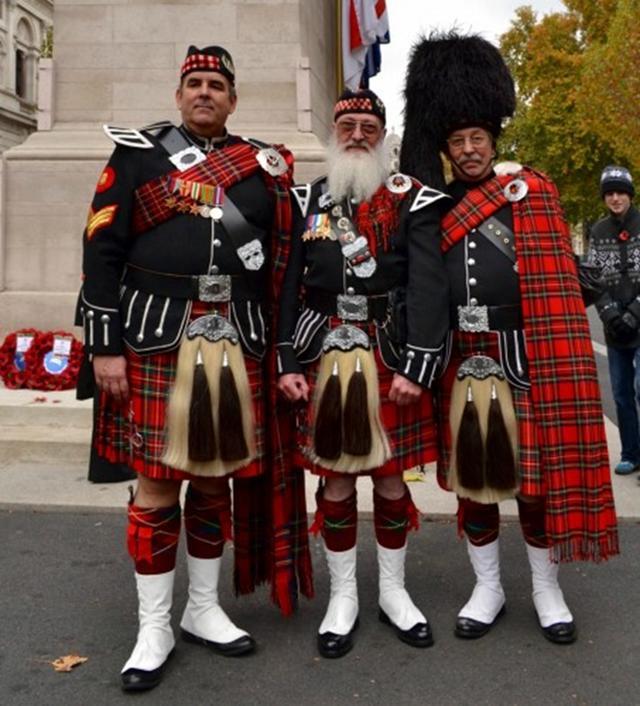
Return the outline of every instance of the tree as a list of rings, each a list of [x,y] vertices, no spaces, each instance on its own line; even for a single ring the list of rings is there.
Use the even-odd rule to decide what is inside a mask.
[[[605,78],[594,69],[597,61],[604,62],[601,52],[608,48],[607,42],[613,35],[618,23],[629,21],[629,13],[621,14],[622,6],[637,6],[637,0],[565,0],[567,12],[549,14],[539,19],[530,7],[519,7],[510,29],[501,37],[501,49],[517,84],[518,102],[515,116],[506,129],[501,145],[506,156],[533,165],[549,174],[557,183],[570,221],[575,224],[592,220],[603,213],[597,189],[599,175],[603,166],[612,162],[631,163],[623,149],[624,137],[614,140],[605,129],[606,118],[601,115],[600,98],[594,102],[595,82],[600,79],[600,96],[609,89]],[[606,58],[613,72],[619,71],[620,63],[613,51],[605,51]],[[632,129],[640,129],[636,122]]]

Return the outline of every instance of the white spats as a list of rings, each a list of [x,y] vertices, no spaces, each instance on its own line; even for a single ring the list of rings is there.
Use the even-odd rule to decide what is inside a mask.
[[[458,614],[458,618],[469,618],[488,625],[493,623],[505,603],[505,596],[500,580],[499,545],[499,539],[484,546],[476,546],[467,541],[468,554],[476,577],[476,582],[471,597]]]
[[[139,619],[139,630],[136,644],[130,657],[122,669],[122,674],[130,669],[146,671],[152,671],[162,666],[175,646],[175,641],[170,622],[170,614],[175,570],[161,574],[149,575],[135,574],[139,605],[138,611]]]
[[[404,631],[408,630],[420,623],[427,623],[427,620],[423,614],[415,605],[405,588],[405,567],[406,545],[399,549],[390,549],[377,544],[377,550],[379,573],[379,605],[394,625]]]
[[[339,635],[348,635],[354,627],[358,614],[358,599],[356,577],[356,546],[348,550],[340,552],[335,552],[325,548],[331,583],[330,592],[330,598],[326,613],[319,629],[319,634],[332,633]]]
[[[527,543],[526,547],[532,574],[532,596],[534,604],[541,626],[545,628],[558,623],[569,623],[573,622],[573,617],[566,603],[558,581],[559,564],[550,561],[548,548],[534,548]]]

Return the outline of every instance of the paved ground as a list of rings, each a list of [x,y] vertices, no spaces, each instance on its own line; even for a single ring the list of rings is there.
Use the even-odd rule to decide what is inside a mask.
[[[256,656],[227,660],[180,641],[162,686],[151,693],[132,697],[120,693],[118,673],[134,642],[136,626],[134,585],[130,561],[124,550],[126,484],[95,486],[86,482],[86,467],[81,464],[17,464],[8,459],[0,472],[0,703],[15,706],[96,706],[136,702],[173,705],[228,704],[268,706],[354,704],[464,706],[582,705],[605,706],[639,704],[637,654],[640,611],[636,588],[640,583],[640,489],[635,476],[612,478],[621,528],[622,555],[603,566],[577,565],[562,567],[562,584],[579,626],[580,638],[573,646],[552,646],[538,632],[531,600],[524,550],[516,522],[506,522],[502,534],[503,574],[509,612],[487,638],[467,644],[451,634],[455,616],[471,588],[472,578],[463,543],[456,540],[454,523],[455,497],[437,488],[432,467],[422,483],[412,483],[412,494],[427,518],[420,533],[411,538],[407,583],[415,599],[432,620],[437,645],[425,651],[404,646],[376,618],[376,569],[370,515],[370,494],[363,487],[359,495],[361,513],[359,569],[361,622],[356,649],[342,660],[326,661],[315,655],[314,635],[326,605],[328,581],[319,545],[313,544],[318,599],[303,602],[294,618],[283,620],[269,602],[266,591],[236,601],[230,594],[228,570],[222,598],[236,622],[251,629],[261,648]],[[593,331],[612,466],[618,461],[620,449],[600,327],[594,322]],[[49,661],[73,652],[90,658],[70,674],[54,673]],[[176,629],[187,586],[182,556],[179,561],[174,622]],[[502,503],[501,512],[507,518],[513,515],[514,503]],[[308,483],[309,506],[312,510],[313,483]]]
[[[233,704],[269,706],[355,704],[464,706],[501,705],[556,705],[625,706],[638,703],[637,651],[640,614],[636,588],[640,583],[640,525],[636,522],[621,526],[622,556],[602,566],[578,565],[563,567],[563,586],[579,626],[580,638],[573,646],[557,646],[546,641],[538,631],[530,598],[523,546],[516,523],[507,523],[502,533],[503,575],[509,611],[495,629],[482,640],[465,643],[451,634],[456,611],[466,599],[472,580],[463,543],[456,541],[454,525],[443,521],[428,523],[411,539],[408,585],[416,601],[431,619],[437,644],[433,648],[418,651],[403,644],[376,619],[376,577],[371,522],[361,521],[359,567],[361,625],[353,652],[341,660],[323,660],[316,655],[313,638],[327,600],[327,576],[318,545],[314,545],[318,599],[303,602],[295,618],[283,619],[269,603],[266,592],[236,600],[230,596],[228,570],[222,600],[237,623],[250,628],[261,646],[257,655],[236,659],[220,657],[180,640],[161,687],[145,695],[127,696],[119,691],[118,673],[131,648],[135,633],[135,598],[130,563],[122,549],[125,518],[111,513],[0,511],[2,587],[0,594],[0,703],[16,706],[97,706],[136,702],[163,705]],[[90,659],[70,673],[55,673],[48,661],[73,652]],[[176,628],[185,597],[185,566],[179,562],[174,621]]]

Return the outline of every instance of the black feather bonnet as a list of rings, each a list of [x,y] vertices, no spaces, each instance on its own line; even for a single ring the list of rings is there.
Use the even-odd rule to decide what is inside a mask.
[[[413,47],[407,72],[404,92],[405,100],[405,121],[400,168],[405,172],[436,188],[443,188],[444,181],[439,153],[445,146],[447,137],[453,130],[471,126],[485,127],[496,139],[500,133],[503,119],[512,115],[515,109],[515,91],[513,79],[498,49],[478,35],[459,35],[453,31],[444,34],[434,33],[420,39]]]

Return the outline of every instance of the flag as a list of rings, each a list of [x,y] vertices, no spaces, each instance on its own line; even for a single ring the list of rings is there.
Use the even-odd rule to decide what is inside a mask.
[[[342,69],[344,86],[354,90],[361,86],[364,78],[365,85],[369,78],[377,73],[380,68],[380,52],[379,43],[389,43],[389,32],[388,17],[385,0],[341,0],[342,4],[341,20],[342,28]]]

